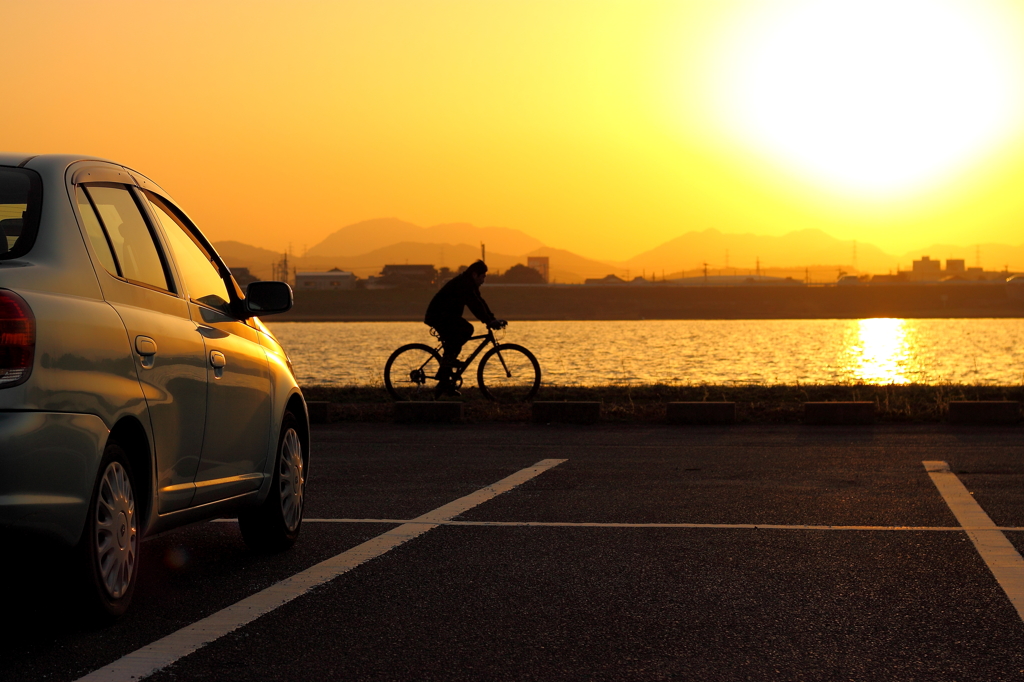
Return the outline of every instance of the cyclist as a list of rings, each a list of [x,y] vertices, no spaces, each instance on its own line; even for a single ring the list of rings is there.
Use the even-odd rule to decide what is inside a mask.
[[[451,372],[459,365],[458,356],[465,343],[472,337],[474,330],[472,323],[463,318],[464,308],[468,306],[471,312],[490,329],[501,329],[507,322],[495,318],[480,293],[480,287],[485,281],[488,267],[481,259],[470,265],[465,271],[455,276],[440,289],[430,302],[423,321],[436,331],[443,345],[442,361],[438,373],[438,384],[435,390],[435,396],[449,395],[460,396]]]

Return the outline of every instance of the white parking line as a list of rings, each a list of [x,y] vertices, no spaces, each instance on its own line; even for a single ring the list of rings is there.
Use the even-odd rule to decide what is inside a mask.
[[[448,526],[510,527],[575,527],[598,528],[659,528],[704,529],[804,530],[851,531],[908,531],[959,532],[976,529],[960,526],[939,527],[925,526],[888,526],[840,525],[770,524],[678,523],[624,523],[602,522],[555,522],[503,521],[456,521],[452,520],[434,524]],[[413,520],[370,518],[308,518],[303,523],[349,524],[411,524],[424,522]],[[1024,527],[996,527],[1001,531],[1024,531]],[[221,519],[217,522],[227,522],[236,523],[235,519]],[[976,530],[989,530],[992,528],[984,527]]]
[[[945,501],[966,532],[977,550],[1012,603],[1020,617],[1024,620],[1024,560],[1005,536],[975,500],[959,479],[951,472],[947,463],[942,461],[923,461],[923,465]]]
[[[434,510],[280,582],[157,641],[81,678],[79,682],[128,682],[146,677],[219,638],[352,569],[430,530],[460,514],[513,488],[566,461],[562,459],[546,459],[486,487]]]

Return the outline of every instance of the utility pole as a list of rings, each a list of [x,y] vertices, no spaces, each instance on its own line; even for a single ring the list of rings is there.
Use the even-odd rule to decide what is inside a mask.
[[[701,264],[703,265],[704,284],[706,287],[708,280],[708,263],[705,262]]]
[[[485,251],[485,245],[482,241],[481,244],[481,260],[485,262],[486,262]]]
[[[756,262],[756,273],[759,278],[761,274],[760,271],[760,264],[759,257],[757,257]]]
[[[284,252],[282,260],[277,264],[276,264],[274,277],[282,281],[288,282],[289,278],[289,274],[288,252]]]

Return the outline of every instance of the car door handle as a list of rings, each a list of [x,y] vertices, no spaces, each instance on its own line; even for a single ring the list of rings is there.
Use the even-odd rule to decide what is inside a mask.
[[[225,355],[219,351],[211,351],[209,357],[210,363],[214,370],[214,379],[220,379],[223,377],[224,368],[227,364]]]
[[[143,367],[148,369],[153,367],[155,361],[155,357],[157,353],[157,344],[152,338],[140,335],[135,338],[135,348],[137,352],[141,357],[141,363]]]
[[[157,344],[152,338],[140,335],[136,337],[135,342],[136,351],[143,356],[151,356],[157,354]]]

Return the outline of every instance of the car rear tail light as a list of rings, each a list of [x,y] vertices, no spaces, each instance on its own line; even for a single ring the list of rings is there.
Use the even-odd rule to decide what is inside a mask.
[[[29,306],[24,299],[10,291],[0,289],[0,389],[20,384],[27,380],[31,372],[34,358],[36,330],[35,319]]]

